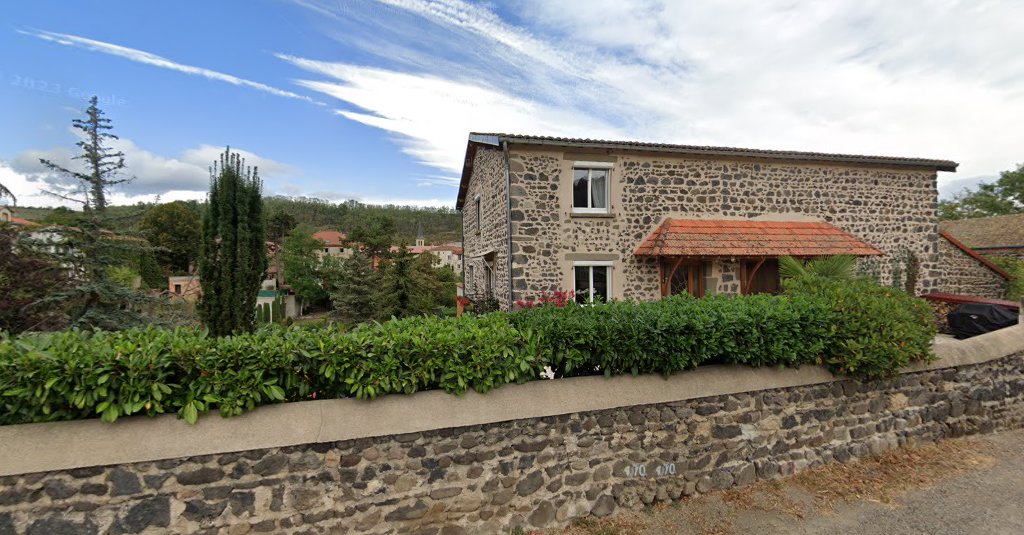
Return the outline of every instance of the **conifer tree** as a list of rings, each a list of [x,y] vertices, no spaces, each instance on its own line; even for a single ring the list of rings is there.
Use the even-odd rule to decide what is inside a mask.
[[[119,184],[132,180],[128,178],[118,178],[119,172],[126,167],[123,152],[115,152],[106,146],[106,141],[119,139],[116,135],[106,132],[113,128],[110,120],[97,105],[98,101],[97,97],[93,96],[86,111],[86,119],[73,119],[73,127],[81,131],[84,139],[76,144],[83,152],[73,159],[85,161],[85,171],[81,172],[68,169],[45,159],[39,161],[48,169],[77,179],[87,186],[84,207],[103,214],[107,206],[106,194],[110,186]]]
[[[203,233],[199,263],[199,270],[202,293],[198,308],[200,317],[212,335],[221,336],[251,331],[255,324],[255,305],[258,292],[268,265],[262,213],[261,185],[257,169],[245,167],[244,160],[228,148],[211,170],[211,182],[206,211],[203,218]]]
[[[141,312],[154,301],[140,292],[117,282],[109,274],[124,266],[126,258],[140,255],[152,250],[143,240],[115,234],[106,229],[110,219],[106,214],[106,192],[109,187],[129,180],[118,176],[125,167],[123,154],[106,147],[106,141],[118,138],[107,131],[112,129],[111,122],[97,106],[97,98],[93,97],[86,111],[86,118],[73,120],[73,126],[83,132],[83,140],[76,144],[83,152],[73,159],[84,161],[83,171],[71,170],[44,159],[39,161],[51,171],[65,175],[82,183],[85,191],[83,199],[52,192],[47,193],[81,204],[83,211],[74,221],[73,225],[47,228],[33,244],[36,250],[49,251],[52,258],[67,271],[70,281],[68,287],[41,300],[37,306],[54,306],[63,308],[71,326],[112,330],[153,322]]]
[[[378,319],[385,320],[394,317],[400,318],[429,312],[433,304],[433,296],[437,286],[433,278],[430,255],[413,255],[403,245],[382,268],[381,282],[376,301]]]
[[[336,313],[343,322],[350,323],[359,323],[372,319],[375,311],[375,294],[378,282],[378,275],[373,267],[372,260],[364,254],[357,251],[351,256],[339,262],[337,271],[332,276],[333,281],[330,297]]]

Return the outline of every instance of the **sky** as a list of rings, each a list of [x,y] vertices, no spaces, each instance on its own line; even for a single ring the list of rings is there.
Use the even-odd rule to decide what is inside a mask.
[[[1022,1],[886,0],[722,0],[530,0],[483,2],[456,0],[258,0],[169,2],[39,0],[3,3],[0,12],[0,180],[25,207],[63,203],[42,191],[70,191],[67,180],[44,171],[40,157],[73,167],[77,136],[71,125],[95,94],[120,139],[112,145],[125,153],[131,182],[113,189],[114,203],[204,198],[212,162],[229,145],[261,170],[266,194],[454,207],[468,132],[475,131],[951,159],[961,164],[957,173],[939,173],[940,193],[947,195],[1024,163],[1024,42]]]

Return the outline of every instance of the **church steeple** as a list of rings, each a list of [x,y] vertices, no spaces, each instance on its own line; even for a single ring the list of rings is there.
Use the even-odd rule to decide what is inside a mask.
[[[417,226],[416,246],[421,247],[425,245],[425,242],[423,232],[422,223],[418,221]]]

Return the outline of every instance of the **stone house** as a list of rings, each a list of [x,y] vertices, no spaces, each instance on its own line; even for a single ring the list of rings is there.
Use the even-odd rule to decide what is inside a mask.
[[[1024,213],[1008,215],[940,222],[940,230],[949,234],[978,253],[987,256],[1003,256],[1024,260]]]
[[[318,256],[322,261],[325,256],[346,258],[352,255],[353,251],[353,247],[348,244],[347,236],[343,233],[337,231],[327,230],[321,230],[312,235],[313,238],[323,243],[323,249],[318,252]]]
[[[940,229],[940,271],[941,275],[939,293],[974,296],[991,299],[1003,299],[1006,295],[1011,275],[974,250],[968,247],[948,232]]]
[[[744,149],[497,134],[471,134],[469,138],[457,201],[462,216],[466,295],[493,295],[506,310],[518,299],[558,290],[574,290],[580,302],[596,298],[649,300],[680,292],[701,296],[713,293],[738,294],[775,291],[778,287],[778,257],[847,254],[875,257],[880,280],[890,282],[898,270],[892,259],[911,254],[918,262],[917,292],[943,291],[941,244],[937,228],[937,172],[954,172],[958,164],[947,160]]]

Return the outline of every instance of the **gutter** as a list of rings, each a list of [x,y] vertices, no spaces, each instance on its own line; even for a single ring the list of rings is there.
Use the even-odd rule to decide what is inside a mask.
[[[513,302],[513,298],[512,261],[512,249],[511,190],[510,161],[508,149],[508,141],[504,139],[501,143],[505,165],[506,193],[507,208],[506,212],[507,226],[507,239],[508,255],[507,259],[508,271],[508,311],[512,311]]]

